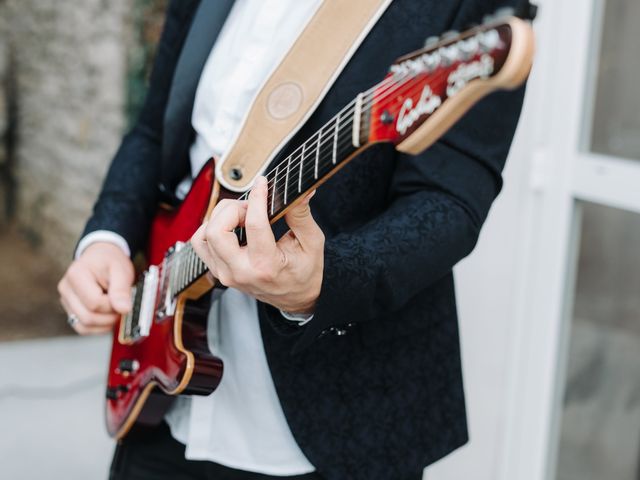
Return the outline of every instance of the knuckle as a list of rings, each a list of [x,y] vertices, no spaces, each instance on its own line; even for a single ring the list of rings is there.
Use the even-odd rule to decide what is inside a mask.
[[[285,251],[281,250],[279,253],[278,264],[279,269],[281,270],[287,267],[288,263],[289,263],[289,259]]]
[[[70,278],[76,277],[81,274],[83,268],[80,262],[79,261],[76,261],[72,262],[67,271],[67,276]]]
[[[273,263],[271,259],[262,256],[255,259],[252,263],[252,275],[259,281],[271,281],[275,275]]]
[[[265,283],[272,283],[275,279],[275,273],[272,269],[268,268],[259,268],[261,269],[256,269],[255,274],[256,279],[260,282]]]
[[[215,264],[210,263],[210,264],[207,265],[209,272],[211,275],[213,277],[218,280],[220,280],[220,276],[217,268]]]
[[[128,257],[124,257],[123,256],[122,261],[119,262],[122,272],[126,275],[133,275],[135,270],[133,263]]]
[[[200,242],[192,242],[191,244],[193,249],[197,255],[201,258],[203,258],[203,256],[204,248]]]
[[[208,248],[213,251],[216,251],[215,245],[222,240],[223,236],[222,231],[213,228],[206,233],[207,243]]]
[[[219,282],[228,287],[231,286],[231,279],[230,274],[229,276],[227,272],[218,272],[216,276]]]
[[[216,231],[216,225],[214,221],[209,221],[204,229],[203,236],[204,238],[208,240],[212,234]]]
[[[214,210],[221,211],[228,207],[232,202],[232,200],[228,199],[221,199],[217,204]]]
[[[245,271],[239,271],[237,272],[236,272],[232,275],[232,279],[233,283],[237,286],[244,286],[249,284],[250,282],[250,278]]]
[[[262,228],[262,224],[254,217],[248,217],[246,220],[245,225],[245,229],[250,231],[254,231],[259,230]]]
[[[85,302],[85,306],[89,311],[94,312],[98,311],[101,307],[100,300],[92,296],[86,298],[84,304]]]
[[[61,298],[65,296],[65,289],[66,277],[62,277],[64,278],[60,280],[57,285],[57,290]]]
[[[96,326],[100,323],[98,322],[97,322],[95,317],[91,315],[87,315],[83,316],[79,316],[80,322],[83,326],[88,327],[92,327]]]

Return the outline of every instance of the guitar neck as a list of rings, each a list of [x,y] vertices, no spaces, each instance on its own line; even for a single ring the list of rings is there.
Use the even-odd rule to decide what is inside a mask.
[[[323,183],[349,160],[358,149],[353,140],[354,125],[357,130],[361,115],[361,110],[357,106],[357,100],[354,100],[330,120],[290,154],[282,160],[265,175],[268,182],[267,208],[269,219],[272,224],[281,218],[288,209],[309,192]],[[244,233],[239,231],[240,240],[244,242]],[[243,200],[248,199],[248,192],[239,198]]]
[[[354,144],[354,131],[358,132],[357,143],[362,140],[366,126],[362,119],[368,115],[363,115],[362,97],[360,95],[266,174],[268,186],[267,208],[269,219],[272,224],[279,220],[296,201],[325,181],[340,168],[346,164],[358,149]],[[206,265],[202,262],[189,242],[179,246],[177,251],[173,252],[168,261],[171,262],[168,286],[170,295],[174,296],[183,291],[209,271]],[[241,226],[235,230],[241,244],[246,243],[245,229]],[[246,192],[238,198],[246,201],[250,192]]]
[[[415,154],[423,151],[436,140],[477,101],[495,90],[515,88],[523,83],[529,72],[533,56],[533,32],[529,23],[514,17],[506,17],[472,29],[454,38],[437,39],[425,48],[398,60],[384,80],[358,96],[290,154],[278,163],[265,175],[268,181],[268,216],[272,224],[279,220],[298,200],[327,180],[364,148],[379,142],[391,142],[399,151]],[[185,289],[208,271],[188,242],[171,256],[172,268],[170,287],[172,295]],[[238,227],[236,233],[241,244],[246,243],[244,227]],[[249,193],[245,192],[239,199],[246,200]]]

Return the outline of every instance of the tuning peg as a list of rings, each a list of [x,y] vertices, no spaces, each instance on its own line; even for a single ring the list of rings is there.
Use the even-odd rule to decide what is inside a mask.
[[[482,22],[484,24],[492,23],[496,18],[497,17],[493,14],[488,14],[483,17]]]
[[[441,55],[444,65],[450,65],[458,61],[461,57],[461,51],[456,44],[448,46],[442,47],[439,51]]]
[[[441,38],[444,42],[445,41],[456,39],[460,36],[460,32],[455,30],[450,30],[442,34]]]
[[[440,37],[436,36],[431,36],[427,38],[425,42],[424,47],[428,49],[435,47],[440,41]]]
[[[465,40],[460,43],[460,47],[461,55],[463,59],[467,60],[471,58],[477,54],[480,47],[480,43],[478,40],[477,36],[474,35]]]
[[[491,29],[481,34],[479,38],[480,45],[484,51],[490,51],[498,47],[500,43],[500,35],[495,29]]]

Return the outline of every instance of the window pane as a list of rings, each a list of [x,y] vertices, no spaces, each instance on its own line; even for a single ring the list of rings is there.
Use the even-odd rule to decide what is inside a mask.
[[[640,232],[640,215],[586,203],[584,207],[584,216],[575,305],[570,337],[569,366],[561,424],[561,434],[557,480],[640,480],[640,474]]]
[[[605,5],[601,49],[599,53],[596,94],[593,117],[591,138],[589,142],[592,151],[609,155],[640,159],[640,95],[637,89],[640,72],[640,29],[637,22],[640,17],[640,0],[606,0]]]

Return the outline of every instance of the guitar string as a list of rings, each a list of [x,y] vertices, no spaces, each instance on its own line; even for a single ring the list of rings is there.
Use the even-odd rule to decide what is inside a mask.
[[[337,147],[336,134],[338,139],[347,126],[352,126],[355,121],[355,113],[358,108],[362,112],[370,109],[374,102],[380,102],[409,84],[408,94],[425,86],[408,83],[413,79],[429,74],[424,71],[414,72],[410,70],[398,80],[397,75],[389,74],[386,78],[366,91],[361,93],[300,146],[267,173],[267,187],[270,192],[272,200],[271,210],[273,215],[275,207],[275,195],[284,193],[278,189],[278,169],[286,164],[287,170],[284,189],[287,194],[289,173],[292,167],[302,169],[306,150],[310,143],[319,153],[329,140],[333,143],[332,153],[323,156],[321,161],[318,152],[314,163],[314,180],[319,179],[320,162],[323,169],[329,166],[324,164],[328,158],[332,158],[332,166],[337,165],[337,150],[341,156],[349,143],[349,150],[352,145],[345,140]],[[207,267],[197,255],[190,242],[186,242],[186,248],[181,250],[181,254],[169,259],[168,264],[178,263],[181,268],[175,278],[179,279],[180,287],[175,291],[170,278],[168,288],[172,298],[195,280],[208,271]],[[442,80],[444,76],[450,74],[448,70],[440,65],[441,72],[428,79],[430,85]],[[323,131],[332,125],[337,132],[323,140]],[[380,125],[368,133],[370,136],[387,127]],[[301,193],[301,186],[303,175],[301,170],[298,182],[298,193]],[[349,116],[341,126],[337,124],[345,114]],[[238,200],[248,199],[249,192],[245,192]],[[286,207],[289,202],[283,201],[279,209]],[[305,184],[310,178],[310,174],[304,174]],[[472,58],[476,57],[481,52],[477,52]],[[431,51],[434,53],[443,47]],[[186,260],[183,267],[181,260]],[[362,133],[362,125],[358,133]],[[268,178],[273,174],[273,179]]]
[[[176,277],[179,285],[176,294],[185,289],[184,284],[188,284],[201,276],[208,270],[193,249],[190,242],[185,242],[185,246],[170,258],[166,265],[172,269],[174,268],[176,263],[182,266],[186,265],[184,268],[190,269],[190,265],[194,256],[200,265],[194,276],[189,272],[180,271]],[[337,114],[291,154],[287,158],[288,160],[283,161],[267,173],[268,176],[277,169],[280,164],[284,164],[292,161],[292,157],[295,152],[301,150],[301,156],[304,152],[304,148],[314,137],[318,136],[325,128],[330,126],[332,121],[337,123],[343,114],[350,113],[349,109],[354,106],[358,97],[348,104]],[[379,85],[384,85],[385,83],[392,84],[393,77],[389,77],[378,84],[370,88],[367,92],[377,89]],[[239,200],[248,198],[248,192],[240,196]],[[351,117],[344,125],[348,126],[354,121]],[[169,287],[173,295],[174,291],[171,284]],[[340,154],[345,146],[340,145]],[[294,161],[302,157],[300,156],[293,159]],[[185,279],[185,273],[190,277]],[[201,267],[204,266],[204,271]]]
[[[269,171],[268,175],[270,175],[281,167],[295,170],[300,164],[306,160],[306,157],[299,156],[294,159],[285,160]],[[284,188],[278,189],[277,184],[286,181],[286,176],[279,174],[269,181],[270,190],[270,196],[275,188],[275,194],[279,196],[283,196]],[[327,160],[333,159],[333,154],[325,152],[314,164],[319,163],[323,163],[323,167],[328,166]],[[425,86],[421,85],[409,86],[409,92],[403,92],[403,95],[412,95],[419,92]],[[333,137],[320,141],[319,147],[316,140],[315,145],[312,144],[312,149],[321,149],[328,146],[328,142],[333,141]],[[375,129],[371,130],[368,134],[375,135],[388,128],[386,125],[378,125]],[[347,126],[354,124],[355,119],[351,118],[342,125]],[[308,172],[303,179],[306,183],[311,177],[312,173]],[[347,144],[353,139],[350,135],[348,139],[343,140],[341,145]],[[248,196],[248,192],[239,197],[239,200],[243,200]],[[442,78],[429,82],[433,85],[438,80],[442,80]],[[314,170],[314,179],[316,179]]]
[[[429,74],[423,71],[417,73],[409,72],[399,81],[391,74],[385,79],[359,95],[330,120],[286,158],[270,170],[266,175],[268,180],[268,188],[275,189],[275,194],[281,195],[283,191],[277,187],[278,181],[283,177],[277,173],[280,168],[286,166],[288,170],[295,169],[304,161],[304,154],[307,148],[311,142],[311,148],[320,150],[327,145],[330,140],[334,144],[334,135],[322,140],[325,129],[336,124],[344,114],[354,113],[357,108],[358,96],[362,99],[361,106],[362,110],[370,108],[374,101],[379,102],[402,88],[411,80]],[[450,74],[449,70],[444,70],[429,79],[430,84],[441,81],[446,75]],[[338,138],[345,126],[353,125],[355,117],[349,117],[338,132]],[[329,158],[333,159],[333,152],[318,158],[314,164],[324,162]],[[184,254],[195,256],[201,264],[203,263],[191,247]],[[200,277],[206,270],[206,265],[204,271],[197,267],[195,279]],[[409,90],[418,90],[425,87],[421,85],[409,85]],[[373,130],[369,133],[376,133],[387,127],[379,125],[376,130]],[[344,146],[350,142],[345,141],[338,147],[343,154]],[[246,192],[237,199],[245,200],[250,192]],[[486,53],[494,53],[502,47],[499,46]],[[310,173],[305,175],[304,182],[308,181],[311,177]],[[314,179],[320,178],[315,176],[315,171],[320,169],[319,164],[314,170]],[[291,202],[283,203],[279,208],[287,206]],[[294,154],[300,149],[300,154],[294,158]],[[275,178],[268,178],[272,173]],[[479,53],[470,58],[475,58]],[[274,196],[274,191],[269,193]],[[315,136],[319,138],[314,141]],[[382,86],[386,87],[381,91]],[[329,166],[325,164],[323,168]]]
[[[378,102],[385,99],[409,81],[421,75],[428,75],[428,72],[424,71],[415,72],[409,71],[402,82],[394,82],[394,76],[390,75],[384,80],[363,93],[363,98],[362,109],[370,108],[374,100]],[[472,55],[463,61],[468,62],[474,59],[479,55],[488,54],[495,56],[498,51],[504,48],[505,44],[502,40],[499,44],[488,50],[484,51],[480,48]],[[443,69],[441,64],[436,68],[442,71],[430,78],[430,82],[440,82],[444,76],[451,74],[447,68],[452,66],[458,62],[454,61]],[[460,41],[456,41],[429,51],[418,54],[414,58],[421,56],[428,53],[432,54],[450,48]],[[311,141],[321,131],[335,119],[331,119],[329,122],[307,140],[303,145]],[[388,80],[392,80],[391,87],[385,90],[380,91],[380,86]],[[270,174],[289,160],[285,159],[270,170],[267,175]],[[357,104],[357,96],[344,110],[354,105],[354,109],[347,113],[353,113]],[[491,31],[498,31],[499,27],[494,27],[484,31],[484,33]],[[446,56],[441,54],[441,60]],[[371,95],[365,99],[366,95]],[[290,155],[295,155],[295,151]],[[415,87],[420,89],[420,86]],[[246,192],[243,196],[248,194]]]
[[[284,193],[282,189],[278,189],[278,183],[283,177],[277,173],[280,168],[286,166],[288,170],[295,169],[303,164],[306,148],[297,147],[302,152],[295,158],[292,154],[278,164],[267,173],[267,177],[273,174],[275,178],[268,180],[268,187],[270,190],[271,199],[275,199],[275,195],[281,196]],[[326,139],[322,139],[322,134],[324,130],[331,126],[331,122],[337,123],[342,115],[354,112],[356,108],[357,98],[356,98],[331,120],[321,127],[318,131],[302,144],[302,147],[309,147],[311,150],[316,149],[321,149],[328,146],[330,141],[333,145],[334,139],[332,135]],[[377,90],[382,82],[369,89],[375,91],[367,100],[367,104],[361,108],[368,108],[373,104],[373,100],[380,101],[395,92],[399,90],[411,80],[424,75],[428,75],[424,72],[419,72],[414,75],[406,75],[402,82],[394,82],[392,87],[387,89],[384,95],[377,95]],[[188,285],[207,271],[206,265],[199,258],[191,246],[190,242],[187,242],[188,250],[181,250],[181,256],[191,256],[199,265],[191,275],[191,271],[187,272],[180,272],[188,274],[186,278],[182,278],[180,283]],[[302,178],[306,184],[313,174],[314,180],[324,176],[319,174],[321,162],[323,171],[328,165],[326,161],[333,158],[333,150],[330,154],[326,154],[318,158],[314,163],[314,172],[305,174]],[[348,138],[342,141],[336,150],[339,150],[341,155],[352,146],[352,137],[348,135]],[[449,72],[448,71],[432,77],[430,83],[432,84],[443,79]],[[418,90],[425,87],[422,85],[409,85],[409,92],[403,92],[404,95],[415,93],[410,90]],[[351,125],[355,122],[355,117],[350,117],[342,125],[343,128]],[[185,262],[189,270],[193,270],[193,260]],[[248,198],[248,191],[237,199],[242,200]],[[375,130],[369,133],[378,133],[385,126],[380,126]],[[283,203],[278,207],[278,211],[283,207],[285,207],[291,202]],[[309,146],[309,144],[315,137],[319,138]],[[182,290],[187,287],[180,287],[177,293]],[[337,164],[330,163],[331,166],[337,166]],[[342,132],[338,131],[338,138]],[[394,80],[390,76],[388,80]],[[299,178],[299,189],[301,183]],[[287,180],[286,175],[283,181]],[[317,169],[318,175],[315,174]],[[353,110],[349,110],[352,106]]]
[[[370,90],[376,90],[362,105],[363,110],[367,109],[373,105],[373,101],[379,102],[386,99],[392,94],[397,92],[411,80],[426,74],[425,72],[419,72],[414,75],[407,75],[404,81],[399,83],[394,83],[392,88],[387,89],[382,95],[378,95],[377,86],[372,87]],[[291,157],[298,151],[296,149],[292,154],[272,168],[267,175],[269,188],[279,177],[275,173],[279,169],[286,166],[289,161],[293,160],[293,168],[298,167],[295,161],[301,159],[301,154],[294,158]],[[331,125],[332,119],[306,141],[303,145],[310,143],[314,149],[312,140],[326,127]],[[434,83],[442,80],[449,72],[445,71],[431,77],[430,81]],[[346,107],[352,109],[345,113],[349,114],[354,113],[357,107],[357,98]],[[349,118],[342,126],[351,125],[355,120],[354,118]],[[409,85],[409,89],[416,89],[425,88],[421,85]],[[248,196],[249,192],[245,192],[238,200],[245,200]],[[378,129],[370,133],[377,133],[385,127],[378,127]],[[271,174],[275,174],[273,179],[268,178]],[[414,92],[402,92],[405,94]],[[331,137],[325,141],[333,139]],[[326,161],[327,156],[323,157]]]
[[[351,113],[349,109],[354,106],[357,101],[357,97],[353,101],[348,104],[329,121],[317,132],[308,139],[290,155],[287,157],[290,161],[292,156],[299,150],[303,151],[305,145],[309,143],[311,139],[318,135],[333,122],[338,122],[341,116],[348,112]],[[188,265],[188,261],[182,262],[183,257],[191,255],[197,257],[197,255],[191,246],[189,242],[185,242],[186,246],[181,249],[177,254],[170,257],[168,262],[166,263],[167,267],[174,267],[175,262]],[[391,84],[393,80],[393,77],[387,77],[381,82],[370,88],[365,94],[378,88],[379,88],[379,85]],[[248,193],[244,193],[239,199],[240,201],[243,197],[248,198]],[[353,119],[349,119],[344,125],[350,125]],[[197,278],[207,271],[200,271],[196,277]],[[184,283],[184,279],[180,278],[179,283]],[[271,174],[271,171],[276,171],[273,168],[267,175]],[[184,277],[179,274],[178,277]]]
[[[330,142],[333,143],[333,138],[320,141],[320,145],[316,145],[311,148],[316,149],[325,150],[315,163],[324,168],[330,165],[335,166],[338,164],[333,164],[333,152],[326,152],[326,147],[328,147]],[[272,187],[271,190],[275,189],[275,194],[279,196],[283,196],[285,188],[278,188],[278,184],[286,181],[286,176],[279,174],[273,179]],[[289,170],[296,170],[300,164],[304,162],[307,158],[297,157],[296,159],[292,159],[292,163],[284,162]],[[352,127],[348,133],[348,137],[340,141],[339,148],[343,147],[348,144],[352,144]],[[389,128],[385,125],[379,125],[369,131],[369,134],[375,135]],[[315,171],[312,173],[308,171],[302,179],[306,183],[313,175],[316,180]],[[353,124],[355,120],[351,119],[343,125],[348,126]],[[361,125],[360,133],[367,133],[362,129],[365,127]],[[414,87],[419,91],[422,86]],[[416,92],[406,92],[409,94],[418,93]],[[300,158],[300,162],[296,162],[294,162]]]
[[[323,140],[321,136],[325,129],[332,126],[333,121],[333,128],[343,115],[355,112],[357,106],[358,96],[354,100],[344,107],[342,111],[337,114],[284,160],[279,163],[267,173],[269,194],[275,199],[275,194],[279,195],[283,194],[283,190],[277,188],[278,180],[283,177],[277,174],[278,170],[282,167],[286,166],[289,170],[295,169],[304,162],[304,155],[308,146],[311,149],[321,149],[328,146],[329,141],[333,144],[334,140],[333,135]],[[392,75],[390,76],[361,95],[369,95],[366,102],[362,101],[362,109],[368,108],[372,105],[374,100],[378,102],[386,98],[407,85],[409,81],[418,77],[428,74],[424,72],[418,72],[412,75],[411,73],[404,76],[401,82],[395,81]],[[181,284],[185,285],[178,288],[177,294],[195,280],[207,272],[208,269],[197,255],[189,242],[187,242],[188,249],[183,248],[180,252],[180,257],[188,257],[175,260],[187,260],[184,264],[189,271],[183,272],[179,276]],[[323,163],[322,168],[327,168],[326,160],[333,159],[333,150],[332,153],[324,155],[316,160],[313,165],[318,164],[313,173],[314,179],[320,178],[320,174],[316,177],[315,172],[317,167],[318,173],[320,169],[319,163]],[[341,155],[345,153],[345,147],[352,147],[352,137],[348,135],[348,138],[342,141],[337,149]],[[341,125],[341,129],[338,133],[338,138],[343,128],[353,124],[356,117],[350,117]],[[442,80],[449,72],[444,71],[430,79],[431,83]],[[379,86],[388,81],[391,86],[384,91],[382,95],[378,94]],[[404,95],[411,94],[411,90],[419,90],[424,85],[409,85],[409,92],[403,92]],[[249,192],[246,192],[237,199],[240,200],[247,200]],[[304,174],[303,180],[306,182],[311,178],[312,173]],[[193,270],[193,260],[199,263],[192,275],[190,270]],[[383,126],[369,133],[377,133],[385,127]],[[300,154],[296,157],[292,156],[300,149]],[[290,202],[286,204],[282,204],[278,210],[287,206]],[[274,179],[269,179],[268,176],[274,174]],[[332,162],[331,166],[337,166],[338,162],[334,165]],[[314,137],[319,138],[313,142]]]
[[[427,83],[436,90],[440,89],[442,80],[450,74],[450,69],[442,70],[438,75],[431,76],[427,82],[423,82],[420,84],[409,85],[409,90],[414,90],[409,92],[403,92],[403,95],[412,95],[418,92],[422,88],[424,88],[424,84]],[[487,52],[478,52],[467,60],[465,61],[469,61],[481,54],[490,54],[494,57],[504,46],[503,42]],[[379,102],[389,96],[390,93],[378,97],[377,90],[371,98],[371,99]],[[374,135],[388,127],[379,124],[375,129],[370,131],[369,133]],[[408,81],[416,78],[417,77],[428,75],[426,72],[419,72],[416,74],[409,77]],[[287,159],[286,159],[268,172],[269,175],[285,163],[289,163]],[[272,180],[274,184],[273,186],[277,185],[278,180],[283,177],[276,174]],[[327,158],[331,158],[332,155],[325,155],[323,159],[324,162]],[[349,119],[346,125],[353,123],[354,119]],[[391,93],[395,93],[399,88],[392,89],[391,88]],[[242,199],[247,196],[248,192],[238,199]],[[278,191],[276,188],[276,193],[281,194],[282,190]],[[298,165],[294,163],[293,168],[295,169]],[[365,108],[369,108],[372,104],[368,104]],[[451,67],[456,63],[446,66]],[[309,174],[305,180],[309,179],[310,175]],[[496,73],[494,69],[493,76]],[[290,169],[293,167],[289,166],[287,167]],[[321,130],[325,130],[323,126]],[[329,140],[333,140],[330,137]],[[304,162],[304,159],[300,160]],[[449,98],[448,96],[445,101]]]

